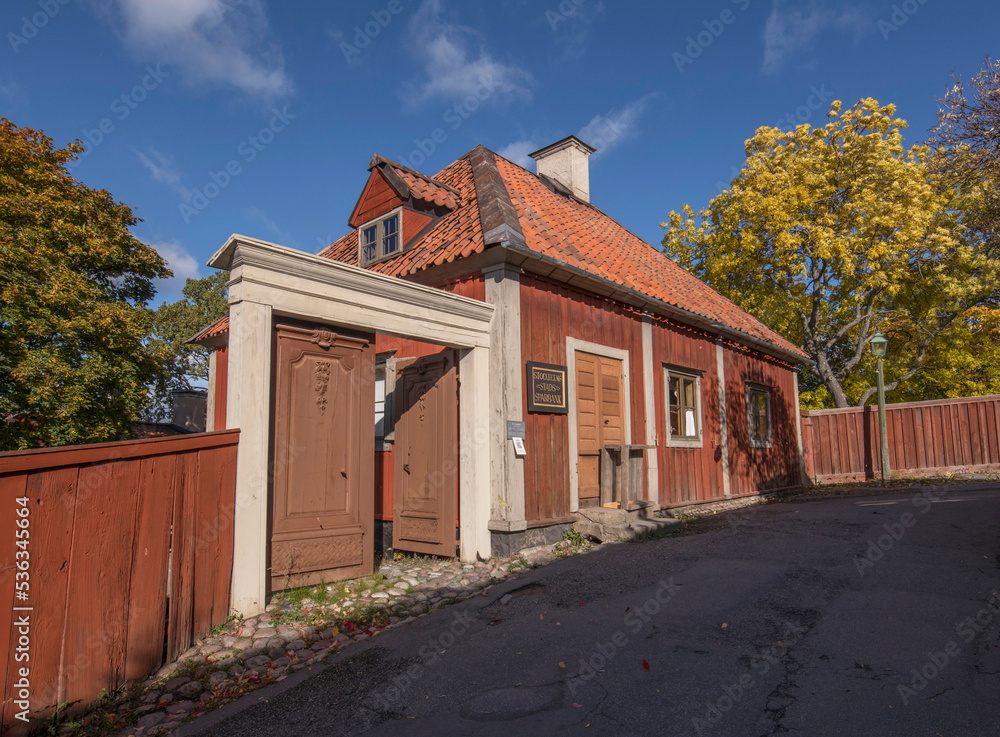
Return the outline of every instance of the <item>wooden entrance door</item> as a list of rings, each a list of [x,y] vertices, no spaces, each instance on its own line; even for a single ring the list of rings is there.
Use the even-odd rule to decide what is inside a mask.
[[[578,488],[580,500],[599,499],[599,465],[600,451],[603,445],[625,443],[625,398],[622,360],[577,351],[575,355],[578,468]]]
[[[453,350],[418,359],[398,371],[395,388],[395,475],[393,529],[393,547],[400,550],[447,556],[456,556],[456,528],[458,481],[457,455],[458,451],[458,413],[457,372]]]
[[[374,570],[374,479],[374,340],[339,335],[327,329],[303,329],[281,326],[277,329],[276,348],[275,409],[272,456],[273,481],[270,561],[272,590],[366,575]]]

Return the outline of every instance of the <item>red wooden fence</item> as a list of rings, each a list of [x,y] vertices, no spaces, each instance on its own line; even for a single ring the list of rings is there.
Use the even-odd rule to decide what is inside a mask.
[[[18,715],[28,715],[35,725],[63,702],[82,707],[98,699],[103,688],[113,693],[129,680],[140,679],[176,657],[229,614],[238,430],[165,438],[0,454],[0,641],[10,644],[0,651],[3,699],[0,732],[21,731],[27,726]]]
[[[891,471],[895,474],[910,476],[934,475],[946,472],[1000,471],[1000,395],[986,396],[886,405],[887,430]],[[861,408],[809,411],[802,411],[802,433],[806,474],[813,483],[832,483],[880,478],[880,439],[877,407],[868,406]]]

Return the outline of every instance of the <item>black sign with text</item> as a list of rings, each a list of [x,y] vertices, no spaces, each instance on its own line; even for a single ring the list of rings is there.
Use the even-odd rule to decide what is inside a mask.
[[[528,412],[559,413],[563,414],[568,413],[566,383],[567,366],[553,365],[535,362],[527,362]]]

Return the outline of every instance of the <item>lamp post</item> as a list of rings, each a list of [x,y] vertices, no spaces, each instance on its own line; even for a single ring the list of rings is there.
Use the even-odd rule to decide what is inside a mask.
[[[889,455],[887,429],[883,369],[883,358],[885,357],[888,340],[877,330],[875,334],[870,340],[872,355],[877,359],[877,378],[879,426],[881,446],[881,473],[882,479],[887,479],[892,475],[889,463]]]

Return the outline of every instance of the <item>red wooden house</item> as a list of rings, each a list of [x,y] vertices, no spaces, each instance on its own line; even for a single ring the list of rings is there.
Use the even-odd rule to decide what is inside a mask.
[[[613,453],[641,458],[641,477],[632,479],[631,503],[653,509],[740,497],[801,483],[796,367],[806,355],[589,203],[588,157],[595,150],[572,135],[533,154],[538,170],[535,174],[479,146],[431,177],[379,156],[372,158],[369,177],[348,219],[350,231],[318,255],[492,304],[490,379],[491,538],[495,554],[558,539],[580,509],[601,504],[602,472],[608,477]],[[456,517],[457,457],[467,445],[457,432],[455,352],[440,346],[379,335],[376,339],[375,517],[392,534],[394,547],[422,552],[454,554],[454,546],[426,536],[430,521]],[[224,418],[225,389],[217,393],[210,415]],[[223,345],[225,328],[215,325],[204,337]],[[219,353],[214,374],[224,384],[225,368]]]

